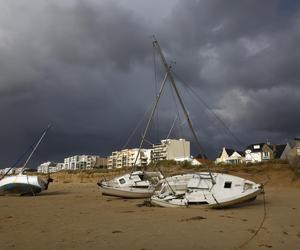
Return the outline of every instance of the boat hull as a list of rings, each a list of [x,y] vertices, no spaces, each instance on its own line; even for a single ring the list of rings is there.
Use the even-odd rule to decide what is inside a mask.
[[[0,188],[0,193],[1,195],[12,194],[20,195],[31,194],[37,194],[41,192],[42,190],[40,187],[33,185],[21,183],[11,183],[5,185]]]
[[[138,199],[141,198],[147,198],[151,197],[154,191],[154,189],[145,188],[141,188],[123,187],[108,187],[99,185],[101,189],[101,191],[103,195],[114,196],[124,198]]]
[[[150,201],[153,206],[163,207],[168,208],[186,208],[187,206],[187,204],[182,199],[182,203],[173,203],[166,200],[157,198],[155,197],[151,197]]]
[[[151,204],[155,206],[171,208],[179,208],[179,207],[183,208],[191,206],[195,206],[203,208],[222,208],[229,207],[241,204],[255,199],[261,192],[262,191],[258,190],[252,193],[251,193],[239,198],[235,198],[231,200],[223,201],[218,201],[218,203],[207,204],[203,203],[200,204],[195,202],[190,202],[186,199],[171,199],[167,200],[161,199],[155,196],[151,197]]]
[[[10,176],[6,177],[0,181],[0,195],[5,195],[9,194],[16,195],[33,195],[37,194],[46,189],[46,183],[41,179],[37,176],[18,175],[16,176]]]
[[[222,208],[229,207],[242,204],[243,203],[253,200],[263,191],[260,190],[258,190],[239,198],[231,200],[218,202],[218,205],[217,203],[208,205],[209,207],[214,208]]]
[[[207,172],[199,172],[199,173],[180,175],[169,177],[165,180],[163,180],[161,188],[151,197],[151,203],[156,206],[167,207],[186,207],[191,206],[200,207],[221,208],[238,205],[254,199],[263,191],[262,186],[253,182],[236,176],[219,173],[211,173],[214,179],[214,185]]]

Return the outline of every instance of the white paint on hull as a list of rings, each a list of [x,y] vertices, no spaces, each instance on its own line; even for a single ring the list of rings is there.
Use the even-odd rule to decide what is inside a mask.
[[[22,175],[18,175],[8,176],[0,180],[0,194],[10,194],[8,193],[18,194],[23,195],[21,194],[30,193],[27,191],[32,191],[33,194],[38,193],[46,189],[47,185],[46,182],[39,177],[37,176]]]
[[[129,173],[122,176],[115,177],[114,179],[107,181],[101,181],[96,184],[101,187],[102,194],[124,198],[146,198],[151,197],[154,191],[155,183],[158,183],[163,177],[160,172],[152,172],[134,171],[136,172]]]
[[[110,187],[100,186],[101,190],[103,195],[107,195],[119,197],[124,198],[150,198],[154,191],[154,189],[144,188],[138,188],[122,187],[116,188],[118,187]]]

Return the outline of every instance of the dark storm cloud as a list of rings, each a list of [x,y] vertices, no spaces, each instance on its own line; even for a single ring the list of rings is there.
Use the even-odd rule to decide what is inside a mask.
[[[133,1],[66,1],[0,1],[0,77],[1,151],[0,166],[10,164],[51,120],[54,125],[34,161],[61,160],[66,156],[79,153],[108,154],[113,150],[121,148],[132,130],[152,103],[154,95],[154,80],[152,51],[150,35],[156,33],[169,60],[175,60],[174,70],[194,88],[213,109],[230,127],[245,144],[268,139],[278,142],[299,133],[296,124],[300,122],[297,106],[300,94],[299,81],[300,48],[299,41],[300,28],[299,4],[294,1],[214,1],[210,0],[196,1],[154,1],[151,6],[138,4]],[[210,112],[180,87],[204,147],[212,156],[223,145],[235,145],[234,141]],[[166,136],[174,118],[173,97],[166,92],[159,111],[160,137]],[[136,146],[139,139],[138,133],[129,145]],[[149,135],[149,140],[156,141],[158,136]]]
[[[113,3],[94,4],[90,2],[77,1],[66,5],[55,2],[46,2],[34,1],[30,4],[22,2],[2,2],[1,35],[0,58],[1,72],[0,83],[1,107],[1,141],[6,143],[1,145],[1,149],[6,153],[2,164],[6,164],[12,161],[39,133],[51,120],[54,124],[53,129],[49,136],[58,138],[50,140],[51,144],[46,143],[43,150],[49,153],[47,158],[52,159],[51,155],[57,156],[55,160],[61,160],[63,156],[75,153],[89,153],[105,154],[125,141],[132,120],[136,120],[143,110],[136,103],[146,98],[141,89],[143,78],[138,75],[144,71],[142,65],[151,49],[147,32],[141,21],[130,12]],[[134,91],[142,92],[138,97],[133,99],[131,93],[137,94]]]
[[[162,34],[165,40],[170,41],[169,52],[173,57],[180,59],[176,66],[177,72],[198,90],[200,94],[245,144],[255,140],[263,141],[267,139],[279,142],[284,138],[290,138],[299,132],[296,124],[300,122],[300,117],[297,106],[300,91],[299,82],[300,77],[298,67],[300,63],[299,27],[299,4],[295,2],[277,1],[268,2],[254,1],[184,1],[175,8],[173,13],[168,20],[169,32]],[[204,118],[200,121],[203,126],[201,130],[205,142],[212,148],[216,145],[233,144],[234,140],[227,135],[228,131],[213,121],[214,117],[202,111],[197,113]],[[215,124],[214,129],[211,128],[211,124]]]

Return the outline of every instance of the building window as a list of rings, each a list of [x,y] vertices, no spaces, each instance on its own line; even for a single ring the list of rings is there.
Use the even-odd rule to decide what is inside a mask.
[[[300,147],[297,147],[296,151],[298,152],[296,152],[299,157],[300,155]]]
[[[265,159],[269,159],[270,157],[270,152],[266,151],[268,152],[263,152],[263,158]]]

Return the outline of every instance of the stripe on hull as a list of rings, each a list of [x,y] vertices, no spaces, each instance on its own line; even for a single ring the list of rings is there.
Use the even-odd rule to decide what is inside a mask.
[[[0,193],[1,195],[10,194],[18,194],[22,195],[27,194],[32,194],[32,193],[36,194],[41,192],[41,188],[40,187],[28,184],[20,183],[10,183],[0,187]]]

